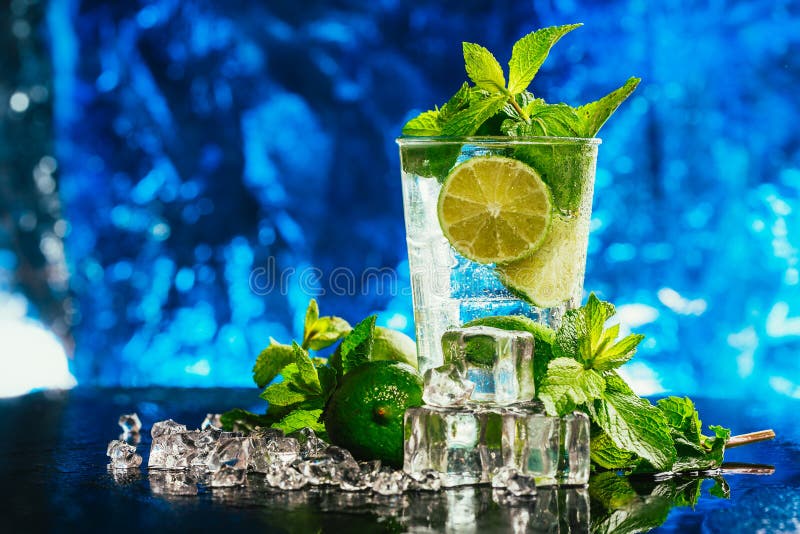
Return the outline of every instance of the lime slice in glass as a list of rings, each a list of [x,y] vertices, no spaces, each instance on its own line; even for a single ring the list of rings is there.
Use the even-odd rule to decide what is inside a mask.
[[[442,187],[438,200],[438,218],[444,234],[454,248],[466,258],[483,264],[510,262],[529,255],[541,245],[547,235],[551,217],[551,193],[536,171],[520,161],[500,156],[474,157],[455,167],[447,177]]]
[[[565,220],[557,216],[552,219],[549,231],[544,241],[536,252],[525,258],[497,267],[497,273],[503,284],[539,308],[546,308],[556,306],[573,297],[581,286],[585,268],[588,229],[585,222],[580,218]]]

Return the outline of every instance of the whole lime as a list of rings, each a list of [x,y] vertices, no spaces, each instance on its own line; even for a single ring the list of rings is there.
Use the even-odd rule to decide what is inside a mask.
[[[422,379],[414,368],[405,363],[393,361],[373,361],[362,364],[345,375],[327,405],[324,418],[326,430],[333,443],[349,450],[357,459],[368,460],[379,459],[386,464],[401,468],[403,461],[403,418],[406,408],[422,406]]]
[[[376,327],[373,347],[370,360],[375,361],[382,361],[382,360],[403,362],[412,366],[416,369],[418,366],[416,344],[410,337],[399,331],[388,328],[380,327]]]

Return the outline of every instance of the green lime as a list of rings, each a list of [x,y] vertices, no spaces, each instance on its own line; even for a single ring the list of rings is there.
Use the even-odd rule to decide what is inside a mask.
[[[374,341],[370,361],[396,361],[406,363],[417,369],[418,368],[416,343],[410,337],[399,331],[388,328],[380,327],[376,327]]]
[[[393,361],[373,361],[362,364],[344,376],[341,383],[332,396],[325,410],[325,427],[332,442],[349,450],[357,459],[368,460],[379,459],[390,466],[401,467],[403,462],[403,419],[406,408],[422,406],[422,379],[414,368],[404,363]]]
[[[438,198],[438,218],[443,232],[453,247],[466,258],[481,263],[503,263],[513,261],[529,255],[541,245],[547,235],[551,217],[551,193],[536,171],[518,160],[498,156],[474,157],[455,167],[445,180]]]
[[[581,216],[566,220],[559,217],[554,217],[549,231],[539,249],[528,257],[497,267],[497,273],[502,283],[537,307],[544,308],[554,307],[576,296],[581,288],[585,268],[588,234],[587,222]]]

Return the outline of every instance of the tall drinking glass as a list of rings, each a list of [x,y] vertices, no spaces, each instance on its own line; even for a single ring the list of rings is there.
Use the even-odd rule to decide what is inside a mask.
[[[519,137],[402,137],[397,139],[400,151],[404,208],[419,363],[421,372],[443,364],[441,338],[446,329],[488,316],[519,314],[556,328],[565,311],[578,306],[582,296],[597,153],[600,140],[595,138]],[[550,213],[543,230],[536,229],[537,239],[530,252],[506,262],[491,263],[466,258],[463,243],[454,242],[453,232],[443,230],[456,215],[446,212],[448,206],[466,205],[464,220],[475,215],[476,206],[486,207],[477,217],[477,221],[490,220],[505,206],[513,206],[515,186],[535,184],[548,200],[542,202]],[[475,194],[487,204],[475,204],[472,192],[448,183],[463,175],[471,180],[473,170],[483,174],[474,184],[484,190]],[[476,223],[475,242],[484,248],[489,247],[486,228]],[[514,224],[513,208],[504,212],[505,221]],[[496,188],[489,173],[498,168]],[[524,225],[517,225],[517,231],[526,236]],[[514,180],[528,181],[524,184],[515,184]],[[480,163],[474,158],[487,158]]]

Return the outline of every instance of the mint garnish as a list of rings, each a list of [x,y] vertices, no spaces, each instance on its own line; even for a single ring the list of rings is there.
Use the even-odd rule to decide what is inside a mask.
[[[485,48],[477,44],[466,42],[462,43],[466,71],[469,77],[475,84],[479,88],[492,93],[507,93],[505,78],[502,68],[494,56]]]
[[[581,121],[581,127],[582,129],[580,137],[593,137],[601,128],[606,121],[620,105],[636,88],[641,80],[638,78],[632,77],[621,87],[596,101],[582,106],[575,110]]]
[[[512,56],[509,62],[509,77],[508,90],[510,94],[515,95],[527,89],[541,66],[547,57],[552,46],[567,33],[581,26],[583,24],[573,24],[571,25],[557,26],[544,28],[528,34],[515,43],[512,50]]]
[[[515,43],[509,63],[508,83],[502,67],[490,51],[478,44],[462,42],[466,73],[475,86],[465,83],[451,99],[439,108],[424,112],[408,121],[402,130],[404,136],[435,136],[464,137],[476,135],[501,136],[593,137],[609,117],[639,84],[639,78],[632,78],[623,86],[597,101],[576,108],[565,104],[550,104],[534,96],[527,90],[555,43],[582,24],[572,24],[544,28],[527,34]],[[407,172],[442,180],[458,158],[459,146],[410,147],[404,157],[403,167]],[[576,192],[564,193],[566,207],[558,207],[572,212]],[[535,160],[537,164],[554,156],[537,157],[534,153],[530,158],[520,157],[523,161]]]
[[[554,359],[550,361],[543,376],[536,376],[539,386],[537,396],[543,403],[548,414],[562,416],[576,409],[588,414],[593,424],[591,447],[592,461],[602,469],[622,469],[638,472],[693,471],[712,469],[719,466],[723,459],[725,444],[730,436],[730,430],[711,425],[712,437],[702,436],[700,420],[692,402],[688,398],[668,397],[654,405],[635,394],[615,370],[631,359],[643,336],[634,333],[619,339],[619,325],[605,326],[615,313],[614,305],[599,299],[592,293],[584,306],[567,312],[551,346]],[[541,368],[534,367],[536,375],[543,372]]]

